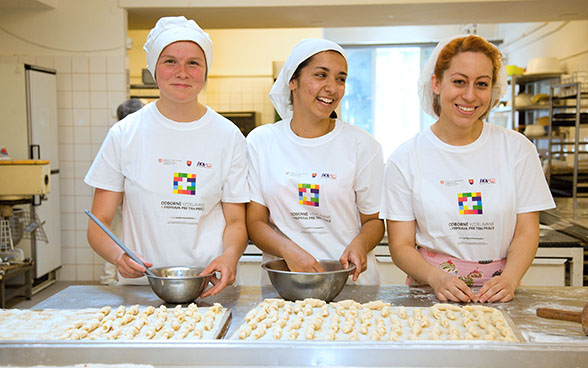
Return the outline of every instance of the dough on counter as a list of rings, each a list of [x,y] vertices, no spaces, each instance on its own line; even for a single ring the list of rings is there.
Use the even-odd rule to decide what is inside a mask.
[[[183,309],[180,304],[172,310],[163,305],[158,308],[147,306],[134,305],[129,307],[122,305],[116,308],[108,306],[97,309],[61,310],[43,310],[37,311],[13,309],[0,309],[0,340],[133,340],[172,339],[187,340],[214,339],[218,338],[228,319],[229,311],[220,304],[216,303],[211,307],[197,307],[194,303]]]
[[[517,342],[518,340],[502,313],[497,309],[491,307],[474,305],[462,307],[458,305],[443,303],[436,304],[428,308],[393,306],[380,300],[362,304],[352,300],[327,303],[313,299],[292,302],[279,299],[267,299],[247,313],[244,322],[231,338],[242,340],[364,340],[381,341],[432,340],[454,340],[461,341],[468,340]]]

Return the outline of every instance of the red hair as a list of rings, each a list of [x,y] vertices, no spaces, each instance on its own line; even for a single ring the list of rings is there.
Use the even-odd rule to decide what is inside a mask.
[[[437,79],[441,82],[444,72],[450,67],[450,63],[457,54],[468,52],[480,52],[487,56],[492,62],[493,67],[492,78],[492,85],[495,85],[498,77],[498,71],[502,63],[502,54],[498,51],[496,47],[481,37],[473,35],[455,39],[448,43],[440,52],[435,65],[434,73]],[[441,111],[438,98],[433,99],[433,108],[436,114],[439,116]]]

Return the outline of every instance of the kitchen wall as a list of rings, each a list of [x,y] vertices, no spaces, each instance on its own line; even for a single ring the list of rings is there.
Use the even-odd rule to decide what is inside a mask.
[[[258,124],[274,122],[274,109],[268,97],[269,91],[273,83],[272,74],[272,61],[284,61],[288,56],[293,46],[301,39],[315,37],[322,37],[322,28],[301,28],[299,29],[220,29],[207,30],[213,42],[213,60],[206,87],[199,97],[201,102],[220,112],[237,111],[255,111],[260,113]],[[148,30],[133,31],[128,33],[133,45],[129,52],[130,79],[133,84],[141,84],[141,69],[146,67],[145,53],[142,48],[148,35]]]
[[[82,211],[91,206],[92,190],[82,180],[109,127],[116,119],[115,108],[127,97],[126,26],[126,11],[119,8],[117,0],[60,0],[54,8],[38,8],[4,9],[0,17],[0,62],[5,63],[21,62],[57,69],[57,91],[61,184],[62,266],[57,275],[60,280],[97,280],[102,272],[103,261],[89,247],[86,239],[87,217]],[[26,121],[14,121],[10,124],[26,124]]]

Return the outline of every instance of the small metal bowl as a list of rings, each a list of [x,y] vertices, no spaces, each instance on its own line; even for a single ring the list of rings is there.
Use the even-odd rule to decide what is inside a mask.
[[[154,276],[147,275],[150,286],[157,296],[166,302],[178,304],[191,302],[200,296],[207,286],[213,274],[199,275],[205,269],[200,267],[182,266],[171,266],[169,267],[150,268]]]
[[[308,298],[320,299],[329,302],[335,298],[343,289],[347,281],[348,277],[355,269],[355,265],[352,264],[345,270],[338,260],[318,260],[319,264],[326,270],[322,272],[313,273],[309,272],[294,272],[290,271],[284,259],[278,259],[263,263],[262,268],[267,271],[272,284],[281,297],[287,300],[293,301]]]

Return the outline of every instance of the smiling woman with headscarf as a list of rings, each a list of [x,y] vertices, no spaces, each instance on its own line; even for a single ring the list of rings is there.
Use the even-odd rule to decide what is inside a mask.
[[[515,290],[534,258],[539,240],[539,211],[555,207],[541,168],[536,148],[527,138],[516,132],[483,121],[507,89],[506,73],[499,50],[480,36],[461,35],[442,40],[434,50],[421,75],[419,86],[422,108],[438,121],[399,147],[390,157],[386,166],[381,215],[387,222],[389,247],[394,263],[410,276],[408,284],[429,284],[440,301],[460,302],[507,302],[514,297]],[[476,294],[469,286],[480,287]]]
[[[103,223],[110,225],[118,205],[123,198],[122,227],[122,241],[143,259],[148,266],[175,266],[184,265],[205,267],[203,273],[220,272],[221,279],[212,278],[215,286],[203,293],[202,297],[218,293],[226,286],[234,282],[237,263],[247,243],[244,203],[248,202],[246,144],[244,137],[234,124],[198,101],[198,96],[204,86],[212,60],[212,43],[208,35],[195,22],[184,17],[163,17],[150,32],[144,46],[147,56],[147,66],[155,79],[160,91],[160,98],[120,121],[111,128],[84,181],[95,188],[92,211]],[[88,227],[88,241],[95,251],[118,268],[120,283],[145,283],[144,268],[132,260],[90,220]]]
[[[248,135],[249,177],[251,200],[247,208],[247,222],[250,238],[264,253],[264,258],[283,257],[292,271],[311,272],[323,271],[317,259],[338,259],[345,268],[352,262],[357,268],[352,279],[361,284],[380,284],[373,250],[383,236],[383,223],[378,217],[383,161],[381,147],[367,132],[334,118],[334,111],[344,96],[347,73],[347,62],[343,49],[335,43],[324,39],[306,39],[295,46],[270,92],[270,99],[283,120],[256,128]]]

